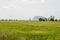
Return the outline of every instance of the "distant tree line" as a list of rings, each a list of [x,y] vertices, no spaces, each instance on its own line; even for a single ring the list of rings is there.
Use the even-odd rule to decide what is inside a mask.
[[[50,18],[39,18],[38,21],[60,21],[60,19],[55,19],[55,17],[53,16],[48,17]],[[21,20],[15,19],[0,19],[0,21],[19,21]],[[31,21],[31,18],[28,20]],[[24,20],[23,19],[23,21],[24,21]]]
[[[20,20],[14,19],[0,19],[0,21],[18,21]]]
[[[39,18],[39,21],[60,21],[60,19],[55,19],[55,17],[53,16],[48,17],[50,18],[46,18],[42,19],[44,18]]]

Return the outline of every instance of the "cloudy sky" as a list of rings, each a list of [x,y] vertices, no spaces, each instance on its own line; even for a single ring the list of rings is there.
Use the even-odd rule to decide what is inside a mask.
[[[50,15],[57,17],[55,18],[60,18],[60,0],[0,0],[0,19],[28,19],[33,17],[34,16],[43,16],[47,17],[52,16]]]

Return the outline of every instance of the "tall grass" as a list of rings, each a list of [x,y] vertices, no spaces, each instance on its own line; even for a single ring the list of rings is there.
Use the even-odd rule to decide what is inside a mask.
[[[0,21],[0,40],[60,40],[60,22],[43,22],[35,21],[37,22],[33,21]]]

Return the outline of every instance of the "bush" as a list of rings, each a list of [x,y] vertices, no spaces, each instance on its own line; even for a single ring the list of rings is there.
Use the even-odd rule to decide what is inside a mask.
[[[56,18],[55,21],[58,21]]]
[[[46,19],[39,18],[39,21],[46,21]]]
[[[50,19],[50,21],[54,21],[54,19]]]

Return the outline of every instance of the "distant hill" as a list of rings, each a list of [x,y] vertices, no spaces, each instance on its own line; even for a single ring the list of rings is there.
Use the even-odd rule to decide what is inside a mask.
[[[34,20],[38,21],[40,19],[38,18],[47,19],[45,17],[41,16],[34,16],[33,19]]]

